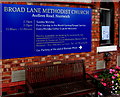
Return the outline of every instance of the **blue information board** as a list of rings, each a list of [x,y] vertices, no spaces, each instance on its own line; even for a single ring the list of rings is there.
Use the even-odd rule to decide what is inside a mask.
[[[53,55],[60,54],[72,53],[89,52],[91,51],[91,9],[89,8],[79,8],[61,7],[45,6],[25,5],[6,4],[2,4],[2,53],[3,51],[2,57],[3,59],[14,58],[26,57],[37,56]]]

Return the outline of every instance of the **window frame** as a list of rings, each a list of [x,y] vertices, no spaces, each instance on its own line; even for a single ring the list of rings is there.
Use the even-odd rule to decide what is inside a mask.
[[[114,37],[113,39],[114,35],[114,6],[110,7],[112,6],[108,7],[105,6],[104,8],[103,4],[100,9],[100,46],[107,46],[115,44],[114,43]],[[107,40],[102,40],[102,26],[109,26],[110,28],[109,27],[110,31],[109,34],[110,32],[109,39]],[[110,13],[110,20],[109,18],[110,22],[110,25],[103,25],[102,21],[103,23],[103,16],[102,11],[107,11],[105,12],[109,11]],[[113,8],[112,9],[112,7],[113,7]]]

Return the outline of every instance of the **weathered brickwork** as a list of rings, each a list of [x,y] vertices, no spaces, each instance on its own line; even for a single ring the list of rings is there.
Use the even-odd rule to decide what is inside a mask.
[[[3,95],[7,95],[17,93],[22,93],[26,90],[24,89],[25,81],[15,82],[11,82],[12,75],[11,77],[12,70],[13,71],[24,70],[24,66],[27,65],[31,65],[40,64],[57,60],[77,60],[84,59],[85,61],[86,70],[88,73],[92,73],[96,71],[96,62],[99,61],[104,60],[103,55],[104,57],[104,53],[97,53],[97,47],[101,46],[100,45],[100,4],[101,3],[97,2],[93,5],[88,5],[88,7],[86,3],[86,5],[74,4],[68,4],[62,3],[64,4],[41,3],[31,3],[17,2],[19,3],[12,2],[14,3],[8,2],[4,2],[2,3],[11,4],[20,4],[35,5],[52,6],[70,7],[81,8],[92,8],[92,51],[90,52],[82,53],[78,53],[62,54],[56,55],[40,56],[28,57],[24,58],[20,58],[6,59],[0,60],[1,62],[0,75],[2,72],[2,80],[0,80],[0,83],[2,83],[2,87],[0,87],[1,88],[2,88]],[[118,45],[118,28],[120,25],[118,25],[118,18],[120,18],[119,8],[120,4],[116,3],[114,3],[114,15],[115,13],[114,20],[114,34],[115,32],[113,39],[114,37],[114,45]],[[116,66],[117,62],[117,55],[120,55],[120,48],[118,48],[118,51],[110,52],[113,55],[109,58],[111,58],[111,60],[108,64],[107,68],[109,68],[115,66]]]

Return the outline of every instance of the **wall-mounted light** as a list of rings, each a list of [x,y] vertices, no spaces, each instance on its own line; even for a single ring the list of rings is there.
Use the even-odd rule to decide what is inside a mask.
[[[112,56],[112,54],[108,52],[105,52],[103,57],[105,62],[106,67],[107,65],[107,63],[111,60],[110,56]]]

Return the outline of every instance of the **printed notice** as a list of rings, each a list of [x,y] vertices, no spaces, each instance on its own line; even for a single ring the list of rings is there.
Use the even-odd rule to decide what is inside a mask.
[[[102,40],[109,40],[110,38],[110,26],[102,26]]]

